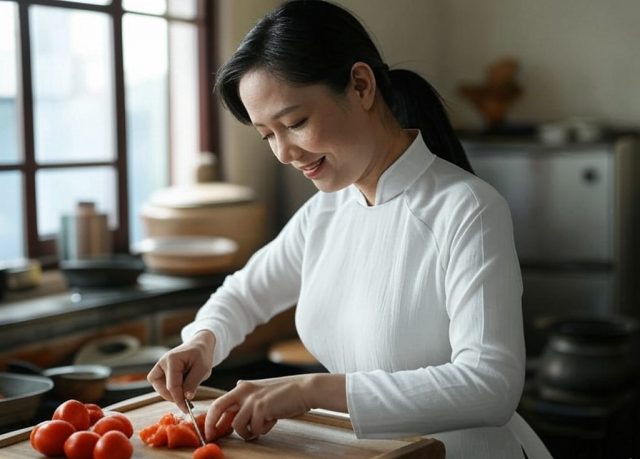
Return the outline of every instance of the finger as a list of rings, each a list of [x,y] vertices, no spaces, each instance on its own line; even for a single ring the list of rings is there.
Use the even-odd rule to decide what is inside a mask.
[[[275,425],[277,423],[277,419],[272,419],[274,420],[266,420],[263,425],[260,435],[264,435],[268,433]]]
[[[232,425],[237,434],[247,441],[256,438],[256,434],[252,431],[250,426],[252,414],[252,403],[249,401],[244,404],[240,409],[233,420]]]
[[[163,369],[158,362],[147,375],[147,379],[151,384],[154,389],[160,396],[169,401],[173,401],[171,393],[167,390],[166,385],[165,374]]]
[[[184,368],[181,362],[177,364],[169,362],[165,371],[166,379],[166,385],[167,389],[171,395],[172,400],[184,414],[188,411],[184,400],[183,377],[183,372]]]
[[[250,430],[256,438],[264,433],[265,433],[265,428],[272,419],[272,417],[268,415],[268,405],[265,399],[258,399],[253,405],[253,410],[250,422]]]
[[[183,386],[185,398],[192,399],[195,394],[197,388],[203,379],[207,376],[207,371],[199,365],[191,368],[184,378]],[[210,375],[210,370],[208,372]]]
[[[205,420],[205,435],[208,441],[214,441],[221,432],[219,432],[217,426],[224,413],[228,411],[233,413],[237,412],[239,408],[239,404],[235,397],[235,394],[231,391],[216,399],[209,407]]]

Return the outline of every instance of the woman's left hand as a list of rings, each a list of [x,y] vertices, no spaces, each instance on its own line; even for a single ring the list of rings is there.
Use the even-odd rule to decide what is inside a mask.
[[[216,437],[216,425],[225,412],[236,413],[231,427],[245,440],[252,440],[270,431],[279,419],[296,417],[309,411],[312,407],[313,402],[310,395],[313,378],[313,374],[306,374],[261,380],[245,381],[238,381],[236,387],[214,401],[208,409],[205,426],[205,434],[207,439]]]

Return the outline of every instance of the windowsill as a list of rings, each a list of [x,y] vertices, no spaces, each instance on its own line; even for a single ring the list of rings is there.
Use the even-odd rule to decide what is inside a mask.
[[[68,289],[62,272],[58,270],[46,270],[48,271],[43,271],[41,281],[37,286],[30,288],[5,292],[5,297],[0,303],[0,308],[5,304],[39,298],[51,295],[62,293]]]

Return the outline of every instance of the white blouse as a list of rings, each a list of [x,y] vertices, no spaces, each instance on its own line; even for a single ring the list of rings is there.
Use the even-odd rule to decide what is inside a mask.
[[[521,305],[522,285],[508,205],[492,187],[471,174],[430,153],[419,134],[405,153],[381,176],[376,191],[376,204],[370,207],[354,185],[335,193],[316,193],[291,219],[279,235],[251,258],[245,268],[228,277],[197,314],[196,320],[182,330],[185,341],[202,328],[212,331],[217,339],[213,365],[217,365],[259,324],[297,303],[296,326],[304,345],[330,372],[345,373],[348,409],[356,435],[361,438],[384,438],[425,434],[445,441],[448,457],[523,457],[517,443],[505,426],[518,404],[523,385],[525,357]]]

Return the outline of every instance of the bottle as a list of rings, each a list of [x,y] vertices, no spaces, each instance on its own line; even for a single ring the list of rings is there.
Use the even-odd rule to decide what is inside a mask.
[[[60,260],[78,259],[108,256],[112,253],[112,242],[106,214],[96,212],[95,202],[81,201],[77,205],[74,213],[69,215],[62,215],[61,226],[58,241],[58,254]]]
[[[196,183],[204,183],[213,182],[217,180],[217,159],[216,155],[212,152],[204,151],[200,153],[198,164],[196,170]]]

